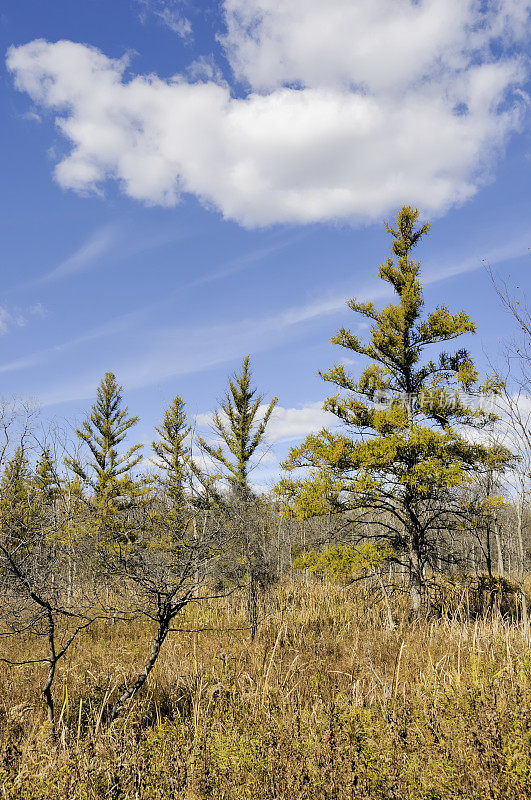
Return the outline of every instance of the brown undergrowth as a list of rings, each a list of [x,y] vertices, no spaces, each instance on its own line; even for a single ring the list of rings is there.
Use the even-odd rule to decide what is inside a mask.
[[[393,605],[397,628],[388,630],[386,610],[358,588],[346,590],[332,585],[285,585],[264,598],[264,619],[254,642],[240,629],[245,623],[245,607],[238,601],[221,600],[211,607],[189,607],[180,618],[178,627],[215,629],[198,633],[172,633],[150,681],[122,718],[110,726],[105,723],[105,710],[142,664],[150,645],[147,624],[96,624],[74,646],[61,665],[55,691],[58,716],[56,742],[52,737],[38,696],[43,666],[2,670],[0,681],[0,797],[25,799],[158,798],[282,800],[364,798],[434,800],[498,798],[520,800],[531,797],[531,653],[519,627],[492,613],[467,623],[446,618],[410,624],[399,600]]]

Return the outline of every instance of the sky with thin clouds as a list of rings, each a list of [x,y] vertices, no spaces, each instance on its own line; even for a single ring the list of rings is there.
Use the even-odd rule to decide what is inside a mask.
[[[374,276],[389,247],[381,221],[408,202],[432,220],[432,232],[417,252],[424,266],[426,304],[465,308],[478,323],[478,334],[465,343],[484,366],[499,357],[499,343],[510,327],[483,267],[487,262],[503,277],[531,290],[529,31],[531,4],[526,0],[223,0],[194,3],[189,0],[4,0],[0,16],[3,116],[0,138],[4,192],[1,218],[3,275],[0,316],[2,394],[37,398],[47,418],[79,420],[92,401],[98,379],[112,369],[124,385],[131,412],[142,415],[137,436],[148,442],[166,404],[179,392],[203,424],[225,389],[226,377],[251,352],[257,383],[267,398],[278,394],[279,408],[271,428],[272,448],[257,472],[257,482],[267,486],[278,470],[278,460],[290,444],[328,421],[319,408],[327,390],[316,374],[341,358],[328,341],[339,325],[358,326],[344,299],[354,295],[386,303],[390,297]]]

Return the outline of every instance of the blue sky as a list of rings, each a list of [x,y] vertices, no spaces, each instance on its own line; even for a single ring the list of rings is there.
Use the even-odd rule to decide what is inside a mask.
[[[184,396],[191,414],[207,414],[224,391],[227,376],[250,351],[257,383],[266,396],[278,395],[280,408],[272,432],[274,449],[262,465],[256,482],[268,484],[287,445],[322,422],[318,406],[327,389],[316,373],[341,357],[328,342],[340,324],[357,325],[343,301],[353,295],[378,297],[377,267],[388,253],[388,239],[380,223],[404,202],[416,205],[432,220],[432,232],[417,253],[425,267],[427,304],[465,308],[478,323],[478,334],[466,343],[483,366],[499,358],[500,342],[511,328],[483,269],[484,258],[502,275],[529,289],[531,148],[527,70],[529,3],[519,0],[479,3],[474,0],[329,0],[229,0],[199,3],[164,0],[5,0],[1,16],[3,124],[0,130],[4,189],[1,218],[3,277],[0,310],[2,394],[37,398],[46,418],[74,421],[84,417],[101,374],[112,369],[124,385],[130,410],[141,417],[137,437],[149,442],[153,425],[176,392]]]

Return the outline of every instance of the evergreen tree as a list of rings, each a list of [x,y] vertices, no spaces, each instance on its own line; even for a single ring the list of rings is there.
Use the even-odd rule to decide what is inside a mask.
[[[89,461],[85,464],[77,458],[68,459],[67,463],[81,480],[92,489],[94,502],[98,510],[100,522],[105,518],[110,521],[113,514],[128,506],[138,494],[138,489],[130,473],[141,460],[141,444],[135,444],[120,453],[119,448],[124,441],[128,432],[138,421],[138,417],[128,417],[128,408],[122,406],[122,387],[118,385],[114,373],[107,372],[97,388],[97,397],[90,414],[76,434],[87,447],[90,453]]]
[[[35,482],[44,505],[53,506],[61,490],[60,481],[57,476],[55,465],[51,455],[49,447],[44,447],[40,458],[35,469]]]
[[[258,413],[263,401],[263,395],[256,396],[256,389],[251,387],[252,376],[249,364],[250,357],[246,356],[243,361],[241,374],[235,374],[229,381],[229,389],[224,400],[220,405],[220,410],[215,413],[213,420],[214,429],[221,441],[218,447],[211,446],[203,438],[199,438],[199,442],[205,452],[220,466],[233,490],[239,497],[244,498],[250,495],[249,474],[252,459],[258,447],[263,441],[267,425],[278,398],[273,398],[268,405],[262,418]]]
[[[36,513],[35,500],[32,490],[32,480],[31,469],[22,446],[17,446],[13,456],[6,465],[0,483],[0,506],[2,527],[8,537],[18,539],[24,538],[31,530],[33,521]]]
[[[0,485],[0,489],[4,498],[9,500],[15,504],[24,503],[26,499],[31,480],[31,470],[23,448],[18,445],[13,456],[7,464],[4,471]]]
[[[257,593],[260,576],[264,574],[264,553],[257,525],[253,523],[259,501],[254,497],[249,484],[249,473],[252,467],[252,459],[263,440],[267,425],[277,401],[276,397],[271,400],[262,416],[259,412],[263,402],[263,395],[256,395],[256,389],[251,386],[250,356],[243,359],[242,371],[229,379],[229,388],[219,410],[214,415],[213,426],[221,442],[217,447],[209,445],[202,437],[199,442],[204,451],[218,464],[231,489],[230,503],[225,506],[232,519],[237,541],[242,551],[242,559],[247,569],[249,581],[248,608],[251,637],[255,637],[258,621]]]
[[[476,471],[504,466],[509,456],[505,449],[472,442],[465,429],[479,429],[495,418],[470,399],[494,388],[489,382],[479,387],[477,370],[465,348],[452,353],[440,352],[436,360],[426,359],[425,350],[475,331],[475,326],[464,311],[453,315],[444,304],[425,317],[419,263],[411,259],[411,251],[428,231],[428,223],[416,228],[419,211],[404,206],[397,215],[395,228],[386,223],[386,231],[392,235],[392,254],[379,269],[379,277],[390,285],[398,299],[379,312],[373,302],[348,301],[348,306],[372,324],[368,342],[342,327],[331,342],[371,361],[356,380],[341,363],[321,376],[337,386],[338,392],[326,400],[323,408],[337,416],[345,426],[345,432],[335,433],[326,430],[308,437],[300,447],[292,449],[284,465],[288,471],[304,467],[309,475],[300,481],[284,480],[278,490],[291,499],[292,513],[304,514],[303,504],[323,505],[312,496],[321,493],[323,485],[334,488],[327,497],[329,510],[361,509],[378,514],[395,547],[405,554],[409,569],[412,612],[419,613],[432,543],[452,500],[452,491]]]
[[[37,501],[41,508],[43,515],[43,521],[45,525],[50,526],[57,533],[58,523],[57,505],[62,492],[61,482],[57,474],[56,466],[50,452],[49,446],[43,448],[41,456],[36,465],[34,477],[34,481],[36,488]]]
[[[174,511],[179,512],[184,508],[186,497],[186,483],[190,481],[192,469],[191,456],[191,448],[189,443],[190,431],[185,410],[185,404],[181,397],[177,395],[165,412],[161,426],[155,429],[160,438],[152,443],[152,448],[159,460],[159,464],[164,473],[164,488]]]

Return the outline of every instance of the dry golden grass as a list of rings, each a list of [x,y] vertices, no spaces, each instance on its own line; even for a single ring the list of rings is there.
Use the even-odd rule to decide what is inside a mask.
[[[150,647],[148,625],[95,625],[72,649],[61,667],[55,687],[58,739],[53,742],[38,693],[43,667],[3,670],[0,680],[0,785],[3,798],[114,798],[203,798],[295,800],[301,798],[395,798],[416,800],[497,798],[520,800],[531,797],[531,654],[520,629],[494,616],[470,622],[430,621],[412,626],[399,602],[394,609],[398,625],[395,631],[386,629],[386,609],[369,604],[371,599],[333,585],[284,585],[265,599],[265,618],[253,644],[245,631],[173,633],[144,692],[132,702],[125,717],[110,727],[105,724],[105,707],[142,663]],[[244,604],[222,600],[214,608],[190,607],[178,622],[181,627],[239,628],[245,624]]]

